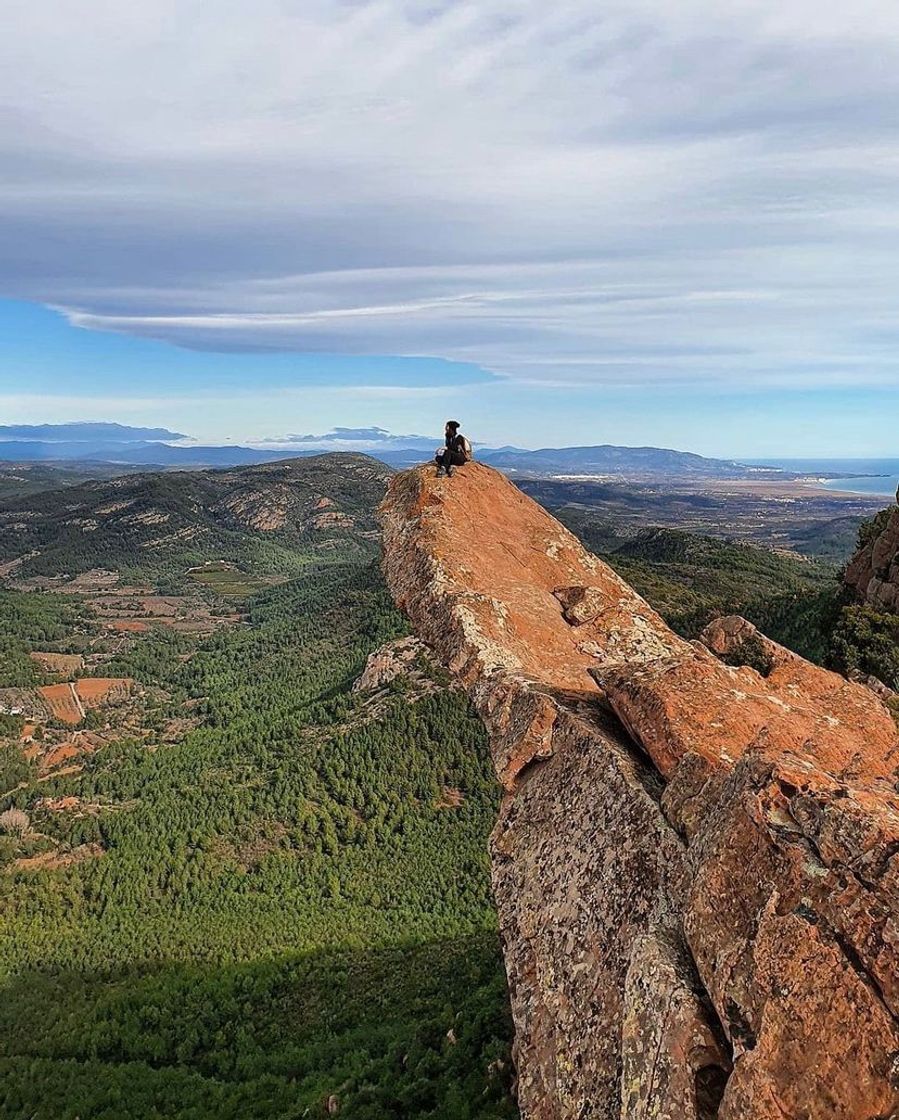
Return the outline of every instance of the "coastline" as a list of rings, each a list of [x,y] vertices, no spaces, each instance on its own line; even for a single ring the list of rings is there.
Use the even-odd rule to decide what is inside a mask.
[[[825,484],[837,480],[810,477],[781,480],[767,479],[707,480],[685,487],[682,480],[673,481],[670,490],[690,489],[696,492],[705,492],[722,495],[728,494],[787,499],[829,498],[843,501],[848,504],[867,503],[881,499],[879,495],[836,488]]]
[[[886,475],[880,476],[861,475],[853,477],[834,478],[832,477],[820,479],[818,484],[832,494],[859,496],[870,498],[883,498],[888,502],[896,500],[897,489],[899,489],[899,476]],[[868,482],[869,486],[862,488],[855,488],[852,483]]]

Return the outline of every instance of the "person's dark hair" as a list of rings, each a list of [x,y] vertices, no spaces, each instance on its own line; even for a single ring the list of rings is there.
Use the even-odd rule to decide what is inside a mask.
[[[446,423],[446,427],[452,428],[454,430],[458,430],[460,426],[459,422],[455,420],[448,420]]]

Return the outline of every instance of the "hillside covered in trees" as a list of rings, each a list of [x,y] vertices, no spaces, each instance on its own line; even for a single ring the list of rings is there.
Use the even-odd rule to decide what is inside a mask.
[[[71,731],[47,721],[43,736],[103,740],[57,767],[19,740],[24,716],[1,715],[0,809],[25,816],[0,837],[0,954],[4,979],[0,1015],[0,1115],[7,1117],[315,1117],[337,1108],[348,1117],[512,1117],[510,1026],[487,873],[486,844],[498,797],[480,722],[427,658],[375,690],[352,690],[369,654],[406,632],[382,585],[371,527],[384,476],[359,474],[353,459],[325,470],[309,459],[293,487],[299,512],[273,530],[230,525],[214,539],[216,554],[263,575],[273,548],[288,554],[293,575],[237,601],[240,617],[206,634],[189,633],[152,616],[124,644],[99,611],[106,597],[30,589],[28,573],[0,594],[4,633],[0,685],[28,688],[56,679],[30,657],[35,650],[81,655],[87,672],[138,681],[137,716],[110,709]],[[56,542],[42,564],[49,579],[83,564],[120,562],[132,578],[164,578],[169,591],[221,601],[220,591],[186,572],[205,552],[139,548],[145,538],[100,526],[88,552]],[[195,499],[207,511],[206,479],[170,474],[150,481],[141,500],[190,519]],[[283,478],[266,495],[254,477],[255,512],[216,514],[216,518],[250,517],[274,507]],[[108,486],[130,487],[129,480],[89,486],[97,506],[109,505]],[[65,516],[60,499],[42,494],[48,519]],[[308,505],[344,516],[310,523]]]
[[[177,575],[187,567],[221,556],[252,566],[258,572],[296,572],[311,554],[339,543],[345,549],[377,535],[374,511],[391,472],[383,464],[363,455],[324,455],[235,469],[122,475],[112,479],[90,480],[61,489],[22,492],[0,499],[0,563],[13,564],[19,577],[72,575],[99,567],[130,574]]]

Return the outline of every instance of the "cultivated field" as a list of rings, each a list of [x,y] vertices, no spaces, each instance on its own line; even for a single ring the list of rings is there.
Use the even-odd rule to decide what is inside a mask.
[[[69,683],[44,686],[40,687],[37,691],[49,708],[54,718],[60,721],[73,725],[80,723],[84,717],[84,711],[73,686]]]
[[[45,672],[69,676],[83,668],[84,660],[82,654],[70,654],[41,651],[35,651],[29,655]]]
[[[73,684],[78,698],[85,709],[99,706],[106,703],[122,700],[128,698],[134,684],[133,680],[129,678],[107,678],[85,677],[79,679]]]

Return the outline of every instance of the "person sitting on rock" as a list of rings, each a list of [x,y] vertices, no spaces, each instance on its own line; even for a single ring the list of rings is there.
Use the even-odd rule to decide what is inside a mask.
[[[445,427],[445,446],[437,450],[435,457],[437,468],[437,476],[443,471],[450,477],[454,466],[461,466],[470,461],[472,457],[472,450],[471,445],[467,438],[459,432],[460,424],[455,420],[448,420]]]

